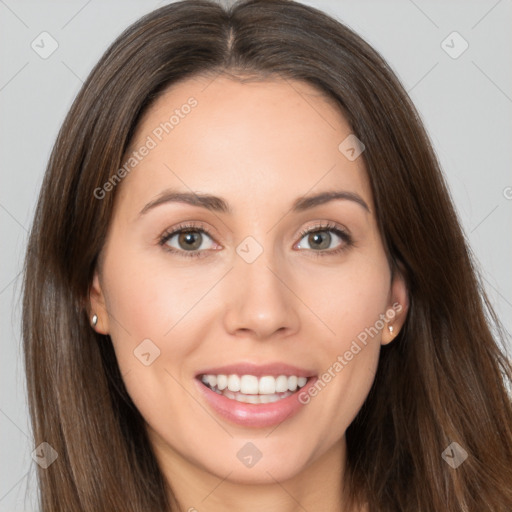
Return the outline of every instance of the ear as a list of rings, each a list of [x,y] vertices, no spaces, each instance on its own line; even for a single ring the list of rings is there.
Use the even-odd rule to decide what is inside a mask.
[[[404,275],[403,265],[399,263],[395,269],[393,275],[390,290],[390,296],[387,309],[385,315],[385,325],[382,332],[381,345],[387,345],[393,341],[404,325],[409,307],[409,296]]]
[[[109,319],[104,296],[101,285],[98,271],[96,270],[94,273],[93,279],[89,291],[89,318],[92,323],[92,315],[97,315],[98,319],[96,325],[91,327],[100,334],[109,334]]]

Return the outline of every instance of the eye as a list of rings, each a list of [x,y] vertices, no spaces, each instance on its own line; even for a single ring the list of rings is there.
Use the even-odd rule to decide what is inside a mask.
[[[312,227],[300,232],[301,240],[297,246],[299,248],[305,248],[311,250],[316,253],[315,256],[322,256],[338,254],[354,244],[353,243],[351,236],[344,230],[331,223],[327,223],[322,225]],[[309,247],[302,247],[302,239],[306,238],[306,242]],[[341,240],[342,243],[336,247],[336,239]],[[334,242],[335,247],[331,246]]]
[[[208,256],[209,250],[217,250],[219,246],[215,244],[208,228],[204,225],[188,224],[182,224],[163,233],[159,239],[159,243],[166,251],[177,254],[184,257],[203,257]],[[335,224],[329,223],[306,229],[300,233],[301,240],[296,247],[300,249],[308,249],[317,256],[323,256],[334,255],[348,249],[353,243],[351,236],[344,230]],[[343,242],[338,247],[333,248],[331,244],[337,240]],[[302,240],[305,238],[309,247],[302,247]]]
[[[208,229],[202,225],[187,224],[178,226],[164,233],[159,239],[159,243],[166,250],[172,253],[178,253],[182,256],[187,257],[202,257],[206,255],[205,251],[216,248],[209,244],[207,239],[213,242]]]

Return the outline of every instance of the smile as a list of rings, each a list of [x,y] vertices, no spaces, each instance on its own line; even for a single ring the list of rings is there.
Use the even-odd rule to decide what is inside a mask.
[[[315,370],[290,365],[282,362],[260,365],[244,362],[220,367],[204,368],[197,373],[194,379],[201,399],[212,413],[219,418],[243,427],[262,428],[276,425],[285,421],[291,421],[305,405],[298,398],[299,392],[306,392],[318,379]]]
[[[253,404],[264,404],[276,402],[290,396],[306,385],[308,378],[304,377],[280,375],[278,376],[267,375],[260,377],[253,375],[245,375],[239,376],[234,374],[230,375],[221,374],[217,375],[208,374],[200,376],[201,382],[214,392],[227,398],[239,402]]]

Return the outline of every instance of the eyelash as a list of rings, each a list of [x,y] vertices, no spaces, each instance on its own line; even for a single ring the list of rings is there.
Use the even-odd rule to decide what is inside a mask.
[[[213,237],[210,231],[205,225],[190,224],[184,223],[186,224],[181,224],[176,227],[164,232],[159,240],[159,244],[167,251],[174,254],[178,254],[184,257],[194,257],[199,258],[206,257],[205,251],[183,251],[177,250],[166,245],[167,241],[171,239],[174,235],[189,231],[202,232],[213,238]]]
[[[174,235],[189,231],[206,233],[211,239],[213,237],[210,231],[205,225],[199,224],[181,224],[176,227],[164,232],[159,239],[158,243],[167,251],[185,257],[194,257],[196,258],[207,257],[206,250],[197,251],[187,251],[177,250],[166,245],[166,244]],[[331,222],[310,227],[301,231],[299,235],[300,239],[309,234],[317,232],[332,231],[345,243],[337,249],[317,251],[311,250],[317,257],[331,256],[339,254],[354,245],[352,238],[345,230],[341,229]]]

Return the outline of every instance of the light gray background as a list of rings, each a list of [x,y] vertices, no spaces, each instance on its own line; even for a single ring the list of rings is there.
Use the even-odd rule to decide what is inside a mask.
[[[512,66],[510,61],[512,9],[512,0],[444,1],[422,0],[365,1],[308,0],[304,2],[324,10],[352,27],[385,57],[405,85],[422,116],[444,170],[468,240],[478,261],[490,298],[508,331],[512,332],[512,172]],[[20,329],[20,273],[27,235],[46,163],[59,127],[82,82],[108,45],[123,29],[142,15],[168,2],[136,1],[28,1],[0,0],[0,173],[0,235],[1,239],[0,296],[2,335],[0,422],[0,511],[35,511],[35,462],[31,459],[32,445],[25,398]],[[60,46],[49,58],[43,60],[31,47],[31,43],[43,31],[48,31]],[[454,30],[469,43],[469,47],[457,60],[450,57],[440,45]],[[458,49],[461,41],[452,38],[445,43]]]

